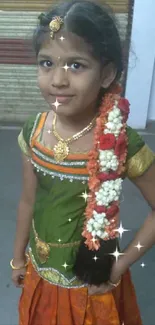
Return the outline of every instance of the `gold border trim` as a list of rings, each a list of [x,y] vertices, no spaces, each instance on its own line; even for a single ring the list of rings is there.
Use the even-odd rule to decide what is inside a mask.
[[[29,248],[29,255],[33,266],[35,270],[42,279],[50,283],[51,284],[58,285],[62,287],[70,289],[71,288],[78,288],[87,287],[87,284],[83,283],[79,280],[78,280],[76,276],[75,276],[69,280],[61,273],[57,270],[53,268],[48,267],[44,268],[40,268],[37,264],[31,248]]]
[[[23,135],[23,131],[22,129],[18,137],[18,143],[22,151],[26,156],[30,157],[31,155],[30,156],[30,151],[28,146],[25,141]]]
[[[155,160],[155,155],[151,149],[146,145],[144,145],[127,163],[127,170],[126,170],[128,178],[134,178],[142,176],[148,169],[153,163]]]

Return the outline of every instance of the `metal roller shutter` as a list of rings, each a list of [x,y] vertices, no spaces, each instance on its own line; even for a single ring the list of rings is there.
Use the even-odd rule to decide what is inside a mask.
[[[18,11],[16,10],[23,11],[21,10],[27,11],[25,10],[32,11],[43,11],[48,7],[54,4],[59,2],[59,0],[43,0],[45,1],[39,0],[15,0],[17,1],[11,0],[1,0],[0,6],[0,10],[11,10]],[[110,5],[115,11],[115,12],[122,13],[127,12],[128,4],[128,0],[107,0],[106,3]],[[99,0],[98,2],[103,3],[106,1]]]

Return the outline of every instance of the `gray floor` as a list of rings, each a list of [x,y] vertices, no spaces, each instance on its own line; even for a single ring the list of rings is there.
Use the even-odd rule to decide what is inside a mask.
[[[17,202],[19,198],[21,186],[21,172],[20,151],[17,145],[16,137],[19,131],[15,130],[0,130],[0,146],[1,150],[0,165],[0,205],[1,209],[0,218],[0,296],[0,325],[18,325],[18,314],[17,310],[18,300],[21,291],[15,288],[11,283],[11,271],[9,266],[9,262],[12,257],[12,253],[13,241],[15,230]],[[155,248],[153,247],[145,256],[132,267],[132,274],[136,289],[139,304],[143,321],[143,325],[155,325]],[[143,222],[149,210],[147,205],[138,191],[129,181],[124,181],[124,195],[121,212],[121,218],[123,222],[123,227],[132,230],[124,235],[121,245],[124,247],[133,237],[137,230]],[[154,127],[150,133],[143,135],[146,141],[155,152],[155,131]],[[146,264],[145,268],[140,267],[142,262]]]

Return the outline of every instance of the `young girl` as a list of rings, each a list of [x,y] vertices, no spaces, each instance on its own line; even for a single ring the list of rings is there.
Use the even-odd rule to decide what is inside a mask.
[[[49,111],[32,116],[25,124],[19,136],[19,144],[23,153],[23,189],[18,212],[14,257],[10,264],[13,270],[12,278],[15,285],[23,288],[19,306],[19,325],[142,325],[141,320],[128,268],[144,254],[155,242],[155,199],[154,195],[155,177],[154,155],[139,135],[126,124],[129,111],[129,102],[120,96],[121,90],[117,83],[123,70],[121,42],[113,19],[107,10],[90,1],[78,0],[64,3],[40,16],[40,23],[34,34],[34,42],[38,66],[38,81],[41,92],[49,106]],[[152,212],[146,219],[145,223],[125,251],[120,253],[118,244],[119,210],[122,180],[128,176],[139,188],[152,208]],[[140,251],[134,247],[139,243],[144,247]],[[26,256],[26,249],[29,241],[29,252]]]

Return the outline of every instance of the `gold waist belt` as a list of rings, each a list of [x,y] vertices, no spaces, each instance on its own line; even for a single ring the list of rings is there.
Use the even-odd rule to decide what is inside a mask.
[[[55,248],[67,248],[77,246],[79,245],[81,241],[79,241],[68,243],[63,244],[53,243],[47,243],[43,241],[39,238],[38,234],[35,228],[34,219],[32,221],[32,226],[35,237],[36,251],[38,258],[41,264],[42,264],[46,263],[49,257],[50,253],[50,249],[51,247]]]

